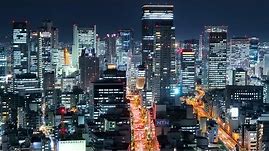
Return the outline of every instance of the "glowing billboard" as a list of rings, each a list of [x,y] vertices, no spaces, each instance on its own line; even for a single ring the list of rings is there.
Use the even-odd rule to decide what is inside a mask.
[[[57,147],[57,151],[86,151],[86,141],[84,140],[69,140],[67,141],[59,141]]]

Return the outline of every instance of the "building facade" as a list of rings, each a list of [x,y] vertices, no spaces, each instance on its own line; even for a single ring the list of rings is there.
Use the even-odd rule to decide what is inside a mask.
[[[207,85],[209,89],[220,89],[225,88],[226,82],[227,59],[227,33],[228,27],[226,26],[206,26],[205,29],[206,46],[207,50],[207,60],[206,64],[207,66],[207,79],[208,77]]]
[[[196,59],[195,54],[196,54],[194,50],[192,49],[182,49],[180,53],[181,57],[181,76],[182,92],[183,94],[187,94],[194,91],[195,89],[195,57]]]
[[[146,68],[146,91],[152,91],[154,98],[155,103],[164,104],[175,104],[175,95],[174,90],[176,86],[175,51],[175,30],[173,18],[174,18],[173,13],[174,8],[173,5],[145,5],[141,8],[143,9],[142,18],[142,60],[143,64]]]
[[[228,69],[243,68],[241,69],[247,70],[249,69],[250,63],[249,57],[250,47],[250,42],[249,38],[245,37],[235,37],[237,38],[232,38],[230,41],[230,48],[228,52],[228,66],[227,64]]]
[[[73,67],[79,69],[79,55],[80,57],[83,49],[87,49],[93,54],[95,54],[96,53],[97,43],[96,37],[97,39],[96,32],[96,25],[93,26],[88,28],[80,27],[79,27],[76,25],[74,25],[73,28],[73,38],[72,55],[72,63]]]

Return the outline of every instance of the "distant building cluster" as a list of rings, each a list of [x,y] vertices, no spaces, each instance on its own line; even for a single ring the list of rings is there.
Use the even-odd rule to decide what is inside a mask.
[[[23,150],[44,151],[59,151],[136,150],[138,136],[133,134],[142,125],[143,131],[156,130],[153,134],[157,136],[159,150],[232,150],[265,151],[269,150],[268,130],[269,124],[269,42],[265,42],[257,37],[228,37],[229,30],[228,26],[205,26],[201,35],[197,34],[198,39],[180,40],[175,35],[174,15],[175,9],[173,5],[148,4],[142,6],[141,31],[142,36],[140,41],[133,38],[136,31],[129,29],[121,29],[103,36],[98,34],[98,26],[94,25],[85,27],[78,24],[73,25],[73,43],[64,43],[59,41],[59,29],[49,20],[44,20],[39,28],[30,28],[28,22],[13,21],[12,26],[12,38],[10,43],[0,43],[0,150],[7,151]],[[130,107],[133,95],[142,96],[135,109],[143,118],[138,121]],[[151,140],[153,136],[148,134],[146,139]],[[145,144],[145,148],[153,144]]]

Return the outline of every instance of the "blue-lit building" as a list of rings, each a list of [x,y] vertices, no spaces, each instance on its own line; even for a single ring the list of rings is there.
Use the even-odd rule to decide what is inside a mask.
[[[175,94],[176,80],[176,76],[175,45],[175,38],[174,15],[174,5],[144,5],[142,8],[142,62],[146,69],[146,90],[152,92],[153,98],[156,104],[175,105]]]
[[[226,84],[226,80],[227,60],[227,35],[228,27],[226,26],[206,26],[205,29],[205,41],[206,57],[203,58],[204,65],[204,72],[203,76],[204,80],[202,81],[206,81],[206,84],[209,89],[220,89],[225,88]]]
[[[182,90],[183,94],[187,94],[193,92],[195,89],[195,58],[196,54],[194,50],[192,49],[182,49],[180,50],[181,58],[181,76]]]
[[[7,69],[7,52],[5,48],[6,47],[1,47],[0,45],[0,85],[4,85],[6,81]]]
[[[128,54],[131,54],[133,50],[133,34],[132,30],[120,30],[118,33],[117,39],[116,42],[116,46],[117,64],[119,69],[122,70],[126,70],[127,66],[128,58]]]
[[[250,63],[250,67],[254,67],[258,62],[258,61],[259,45],[258,47],[259,43],[259,39],[255,37],[254,37],[250,39],[250,46],[249,55]]]

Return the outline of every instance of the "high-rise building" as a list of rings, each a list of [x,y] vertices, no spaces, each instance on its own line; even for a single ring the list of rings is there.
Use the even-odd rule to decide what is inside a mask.
[[[20,95],[23,95],[27,93],[34,93],[40,91],[40,87],[38,78],[36,74],[32,74],[30,68],[31,70],[31,54],[29,48],[30,36],[29,31],[27,26],[27,22],[13,22],[13,82],[12,87],[13,87],[12,91],[16,93],[20,93]]]
[[[269,150],[269,137],[268,139],[269,133],[269,114],[263,114],[258,118],[257,127],[257,146],[256,150],[261,151],[265,151]]]
[[[228,84],[231,85],[240,85],[242,86],[247,85],[247,79],[248,79],[247,75],[247,71],[245,71],[245,70],[241,68],[236,68],[238,69],[230,70],[228,72]]]
[[[7,71],[7,51],[5,47],[0,46],[0,86],[2,86],[6,83]]]
[[[93,132],[97,137],[98,142],[96,144],[98,149],[115,150],[127,150],[130,142],[130,124],[129,117],[128,104],[126,101],[126,75],[125,71],[119,71],[113,67],[117,67],[112,65],[108,67],[108,70],[104,71],[102,78],[94,83],[94,89],[93,93],[94,97],[94,121],[95,123],[93,127]]]
[[[104,40],[99,38],[98,37],[97,44],[97,51],[96,56],[99,57],[101,55],[105,55],[106,51],[106,46],[104,45],[106,45]]]
[[[146,90],[153,92],[154,101],[159,104],[175,104],[174,97],[175,99],[175,94],[174,90],[176,86],[175,51],[175,30],[173,18],[174,18],[173,12],[174,8],[173,5],[145,5],[141,8],[143,9],[142,18],[142,60],[143,64],[146,68]]]
[[[179,43],[179,48],[185,49],[189,49],[193,50],[193,51],[195,54],[194,58],[195,60],[195,79],[199,79],[201,75],[201,71],[202,61],[201,62],[202,57],[198,55],[201,55],[202,51],[199,50],[202,50],[201,45],[202,47],[201,39],[202,41],[202,37],[200,37],[200,40],[194,39],[185,40],[181,43]],[[183,85],[179,87],[182,88],[182,86],[185,86]],[[178,49],[176,50],[182,50],[180,49],[176,48]],[[179,54],[179,56],[181,56],[180,53]],[[176,51],[179,52],[180,52],[181,51]],[[179,75],[181,74],[179,73],[178,73]],[[179,63],[178,61],[177,63]],[[178,66],[180,66],[179,64]],[[177,60],[177,57],[176,58]]]
[[[259,47],[258,48],[259,43],[259,39],[255,37],[251,37],[253,38],[250,38],[250,46],[249,50],[250,48],[249,52],[250,66],[252,68],[258,63],[258,59]]]
[[[207,73],[207,77],[204,78],[208,78],[207,85],[209,89],[218,89],[225,88],[226,83],[226,79],[227,59],[227,26],[206,26],[205,29],[205,36],[206,44],[207,58],[203,58],[208,60],[206,61],[207,69],[206,67]]]
[[[204,38],[203,36],[205,35],[201,34],[199,37],[199,47],[198,60],[201,61],[202,61],[203,55],[204,44],[203,46],[204,42],[204,40],[203,42]]]
[[[28,72],[29,71],[28,67],[28,58],[29,60],[28,53],[29,53],[28,48],[29,37],[29,33],[27,25],[27,22],[13,22],[13,62],[13,74],[15,79],[16,77],[16,75],[19,74],[23,74]]]
[[[263,63],[263,75],[268,76],[269,76],[269,54],[265,54],[264,56]]]
[[[244,70],[248,70],[249,68],[249,60],[250,42],[249,38],[243,37],[235,37],[237,38],[232,38],[230,41],[230,48],[228,52],[228,62],[227,60],[228,66],[227,64],[228,69],[243,68]]]
[[[34,74],[28,73],[24,73],[26,74],[17,74],[15,79],[14,80],[14,92],[16,93],[20,93],[20,95],[23,95],[31,93],[37,93],[41,91],[38,77]]]
[[[136,86],[136,78],[138,74],[138,68],[142,63],[142,59],[141,54],[134,54],[130,56],[129,56],[127,68],[126,74],[127,76],[127,82],[128,88],[132,89],[129,91],[135,90]]]
[[[259,45],[258,62],[263,62],[264,56],[264,55],[269,53],[269,42],[260,42]]]
[[[44,21],[42,27],[40,28],[39,35],[39,47],[38,55],[39,69],[38,74],[40,81],[41,85],[43,85],[43,75],[46,73],[54,72],[52,64],[52,49],[54,48],[58,48],[58,30],[57,28],[53,26],[53,22],[49,20],[45,20],[47,21]]]
[[[80,57],[83,49],[89,49],[87,50],[93,54],[95,54],[96,53],[97,43],[96,37],[97,39],[96,30],[96,25],[93,26],[88,28],[80,27],[79,27],[76,25],[74,25],[73,28],[73,38],[72,55],[72,64],[75,68],[79,69],[79,55]]]
[[[133,34],[132,30],[122,30],[118,31],[118,34],[116,42],[116,46],[117,64],[118,68],[122,70],[126,70],[127,69],[128,55],[129,54],[131,54],[133,50]]]
[[[39,52],[38,48],[39,46],[39,41],[38,32],[34,31],[31,31],[30,36],[30,57],[29,61],[30,65],[31,65],[29,69],[31,70],[29,72],[33,74],[37,74],[35,75],[38,76],[38,68],[39,64],[38,59]]]
[[[199,59],[199,40],[194,39],[190,39],[188,40],[184,40],[182,46],[183,49],[192,49],[195,53],[195,61],[198,61]]]
[[[192,92],[195,90],[195,51],[192,49],[182,49],[180,50],[181,60],[181,79],[182,89],[182,93],[185,94]]]
[[[80,83],[81,88],[85,90],[90,87],[92,83],[96,81],[99,77],[99,58],[94,56],[90,53],[85,50],[82,50],[81,56],[79,58]]]
[[[107,34],[104,40],[105,40],[106,55],[105,53],[106,63],[109,64],[116,64],[117,62],[116,46],[117,36],[117,34]]]

